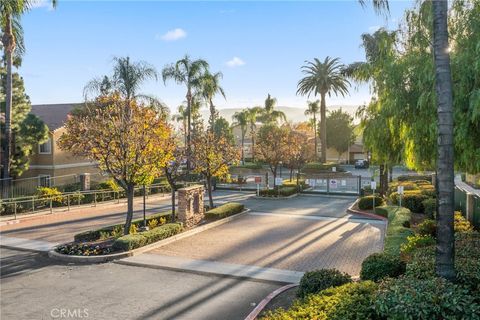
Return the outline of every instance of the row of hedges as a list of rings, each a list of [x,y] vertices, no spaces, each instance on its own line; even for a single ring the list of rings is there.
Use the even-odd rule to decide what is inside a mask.
[[[263,197],[285,197],[293,195],[299,192],[296,186],[295,187],[285,186],[280,186],[273,189],[264,189],[259,191],[259,195]]]
[[[127,251],[131,250],[165,239],[181,232],[183,229],[182,225],[178,223],[169,223],[164,225],[150,230],[128,235],[123,236],[116,239],[113,244],[112,247],[114,251]]]
[[[404,180],[390,183],[387,194],[394,205],[400,205],[400,196],[397,192],[397,186],[403,186],[404,192],[402,196],[402,206],[403,206],[416,213],[425,213],[432,217],[434,216],[436,209],[436,200],[435,202],[436,194],[435,187],[427,180]]]
[[[414,181],[423,180],[431,182],[432,178],[432,175],[427,174],[425,175],[401,175],[397,177],[397,181]]]
[[[117,224],[101,228],[95,230],[91,230],[77,234],[74,237],[75,242],[82,242],[95,241],[100,239],[103,234],[107,233],[111,234],[116,230],[121,229],[119,236],[123,235],[123,230],[124,224]],[[169,212],[163,212],[165,213],[160,213],[152,215],[147,216],[146,219],[147,224],[150,224],[154,220],[158,221],[162,218],[168,218],[166,217],[172,213]],[[143,217],[138,219],[132,220],[132,225],[139,229],[143,224]]]
[[[372,196],[365,196],[360,198],[358,204],[359,209],[364,210],[368,210],[373,209],[373,206],[375,202],[375,207],[384,205],[385,203],[384,199],[383,198],[379,196],[374,195],[376,196],[370,195]]]
[[[207,220],[216,220],[230,216],[241,212],[245,209],[244,205],[240,203],[230,202],[215,208],[206,212],[205,216]]]
[[[342,168],[341,168],[339,164],[335,163],[328,163],[313,162],[305,164],[301,170],[304,173],[317,173],[332,172],[332,168],[334,167],[336,168],[336,172],[342,172],[346,171]]]

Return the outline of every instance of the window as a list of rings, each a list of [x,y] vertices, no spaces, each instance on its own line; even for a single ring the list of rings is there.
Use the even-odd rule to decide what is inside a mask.
[[[39,145],[39,153],[42,154],[51,154],[52,144],[51,145],[51,140],[50,138],[44,143]]]
[[[38,182],[40,187],[50,187],[50,175],[39,175],[38,177],[39,181]]]

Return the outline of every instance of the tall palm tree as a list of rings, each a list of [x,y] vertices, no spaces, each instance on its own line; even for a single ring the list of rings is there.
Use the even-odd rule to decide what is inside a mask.
[[[220,81],[224,75],[220,72],[212,74],[207,71],[201,79],[201,88],[199,93],[209,106],[210,112],[209,122],[211,130],[213,129],[217,115],[217,112],[213,103],[213,99],[216,94],[220,94],[226,99],[225,93],[223,89],[220,85]]]
[[[243,110],[239,112],[235,112],[233,116],[232,117],[233,121],[232,126],[239,126],[241,131],[241,148],[242,164],[245,164],[244,149],[244,141],[248,124],[249,124],[248,111],[249,110]]]
[[[454,154],[453,135],[454,131],[453,110],[453,90],[449,51],[448,30],[448,0],[437,0],[431,2],[433,21],[433,31],[432,35],[434,66],[435,64],[435,81],[438,123],[437,128],[438,141],[437,152],[437,176],[436,180],[438,205],[437,212],[437,239],[435,268],[437,276],[449,279],[455,279],[454,258],[455,251],[454,230]],[[389,13],[388,0],[372,0],[375,11]],[[359,0],[361,4],[365,6],[365,0]]]
[[[100,94],[104,94],[112,90],[118,91],[127,101],[138,98],[145,99],[151,104],[160,104],[159,100],[150,96],[139,93],[140,87],[148,80],[158,80],[158,74],[155,68],[145,61],[132,62],[128,56],[126,57],[116,57],[112,60],[114,61],[113,74],[111,77],[106,76],[99,78],[91,79],[84,88],[84,95],[86,100],[89,93]]]
[[[260,115],[261,116],[263,109],[260,107],[252,107],[254,108],[249,108],[246,110],[247,116],[248,121],[250,129],[250,133],[252,144],[252,162],[255,162],[255,145],[256,129],[256,125],[259,120]]]
[[[275,110],[275,106],[277,102],[276,98],[271,97],[269,93],[264,104],[264,108],[261,113],[260,120],[265,123],[271,123],[276,122],[280,120],[286,121],[286,116],[284,112],[277,110]]]
[[[326,94],[330,97],[333,92],[337,97],[340,93],[343,96],[348,93],[349,82],[343,72],[344,66],[339,62],[339,58],[331,58],[327,56],[323,62],[316,58],[312,62],[308,61],[305,61],[306,65],[302,66],[302,71],[305,77],[298,82],[297,89],[297,94],[306,95],[309,97],[313,92],[314,96],[320,95],[321,104],[320,109],[321,118],[320,122],[321,156],[321,160],[324,164],[326,161],[326,152],[327,148],[326,141]]]
[[[317,145],[317,124],[316,115],[319,113],[320,109],[320,102],[321,101],[317,100],[312,102],[310,101],[307,102],[308,106],[307,110],[305,111],[305,115],[308,116],[312,116],[314,133],[315,154],[315,159],[317,159],[317,154],[318,150]]]
[[[8,187],[8,179],[10,176],[10,158],[12,151],[12,93],[12,83],[13,81],[12,74],[13,59],[17,48],[17,56],[21,55],[25,49],[23,41],[23,30],[20,23],[21,16],[30,10],[35,1],[33,0],[2,0],[0,3],[0,25],[3,32],[1,41],[2,41],[7,72],[6,76],[5,101],[5,141],[3,159],[2,176],[5,183],[5,192]],[[56,7],[57,1],[51,0],[52,7]]]
[[[187,122],[188,114],[187,107],[183,104],[178,107],[178,112],[177,114],[173,116],[173,120],[177,121],[178,122],[182,122],[182,127],[184,138],[184,143],[186,147],[187,141]]]
[[[187,159],[187,172],[190,172],[191,152],[191,108],[193,96],[200,87],[201,85],[201,80],[206,71],[208,71],[209,65],[206,61],[201,59],[193,60],[186,54],[182,59],[178,60],[176,63],[165,66],[162,72],[162,77],[165,84],[168,79],[174,80],[178,84],[182,84],[186,86],[187,90],[186,96],[188,113],[187,122],[187,153],[186,151]]]

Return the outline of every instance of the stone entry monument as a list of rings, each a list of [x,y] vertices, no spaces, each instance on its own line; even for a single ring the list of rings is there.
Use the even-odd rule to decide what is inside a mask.
[[[189,187],[178,189],[178,220],[183,223],[186,228],[190,228],[200,223],[204,218],[204,187],[200,185],[194,185]]]

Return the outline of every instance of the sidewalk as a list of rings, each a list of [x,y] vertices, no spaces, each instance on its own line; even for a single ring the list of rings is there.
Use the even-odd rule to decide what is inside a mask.
[[[480,197],[480,189],[476,189],[467,184],[461,180],[461,176],[460,175],[456,175],[455,178],[455,185],[460,188],[479,197]]]

